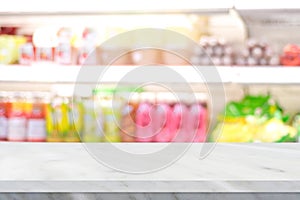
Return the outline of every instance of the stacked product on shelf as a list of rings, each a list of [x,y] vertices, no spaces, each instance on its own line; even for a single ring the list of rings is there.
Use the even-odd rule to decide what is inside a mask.
[[[52,100],[50,104],[47,104],[46,113],[46,128],[47,136],[45,139],[50,142],[80,142],[80,132],[83,126],[83,111],[84,113],[82,102],[75,99],[72,100],[72,97],[62,96],[55,96]]]
[[[47,99],[44,93],[31,93],[13,92],[9,93],[5,92],[0,92],[0,99],[1,103],[0,108],[1,112],[0,121],[0,140],[19,141],[35,141],[40,142],[45,141],[46,137],[45,122],[45,118]]]
[[[156,100],[152,101],[147,98],[147,94],[143,94],[140,98],[144,99],[137,108],[135,119],[137,124],[136,129],[136,133],[137,141],[144,142],[152,142],[150,141],[159,142],[202,142],[206,141],[207,119],[207,111],[205,106],[200,101],[192,102],[189,99],[189,95],[185,94],[187,98],[180,101],[168,98],[163,93],[158,95]]]
[[[280,60],[279,56],[271,46],[265,42],[260,41],[253,38],[247,39],[245,46],[242,50],[238,49],[234,49],[232,45],[228,44],[224,39],[211,36],[209,37],[205,36],[200,39],[199,44],[200,48],[194,50],[193,54],[191,58],[192,64],[204,66],[214,65],[219,66],[231,66],[235,65],[242,66],[280,66]]]
[[[95,90],[92,97],[85,97],[57,96],[50,98],[49,93],[33,92],[0,92],[0,140],[8,141],[55,142],[170,142],[206,142],[207,120],[207,110],[202,101],[191,102],[189,94],[183,94],[187,97],[181,101],[176,100],[167,93],[138,92],[131,89],[121,89],[104,88]],[[293,127],[287,124],[288,116],[283,115],[283,110],[271,97],[267,96],[246,96],[239,102],[231,102],[226,105],[225,115],[221,115],[219,123],[212,134],[211,141],[226,142],[295,142],[300,132],[299,115],[294,116]],[[130,92],[131,97],[127,98]]]
[[[0,140],[15,141],[24,141],[41,142],[45,141],[52,142],[156,142],[203,142],[206,140],[207,112],[206,106],[201,101],[191,102],[188,94],[185,102],[175,101],[171,98],[169,93],[157,93],[139,91],[129,88],[122,88],[117,90],[113,88],[100,88],[94,90],[92,97],[73,97],[66,95],[55,95],[52,99],[48,93],[14,92],[0,92]],[[132,94],[132,97],[128,98],[128,94]]]
[[[285,46],[283,50],[283,54],[281,56],[280,61],[281,59],[281,64],[285,66],[300,66],[300,47],[297,45],[293,44],[289,44]]]
[[[280,65],[280,61],[279,57],[271,47],[270,45],[265,42],[259,41],[255,39],[251,38],[246,43],[246,47],[239,52],[236,57],[235,64],[241,66],[276,66]]]
[[[19,58],[19,49],[21,45],[22,45],[26,42],[26,38],[21,36],[5,35],[0,35],[0,64],[12,64],[17,62]]]
[[[274,99],[270,96],[254,96],[248,95],[238,102],[229,102],[226,106],[224,113],[220,117],[219,122],[212,134],[211,140],[219,142],[292,142],[296,141],[297,135],[297,130],[293,127],[287,124],[288,116],[285,116],[282,109]]]
[[[202,37],[199,42],[199,44],[202,49],[195,49],[194,54],[191,59],[193,64],[198,65],[203,65],[205,66],[213,64],[219,66],[223,66],[221,65],[228,66],[233,65],[234,61],[234,54],[233,49],[224,39],[213,37]]]
[[[72,124],[80,135],[83,142],[173,142],[201,142],[205,141],[206,137],[207,116],[206,109],[200,102],[194,102],[190,104],[178,103],[171,102],[165,98],[156,98],[154,93],[142,92],[142,93],[126,89],[121,89],[115,90],[111,88],[100,88],[93,91],[93,97],[83,98],[74,108],[74,104],[72,108],[64,103],[57,108],[60,110],[54,111],[52,105],[52,115],[56,112],[62,113],[62,120],[53,119],[48,120],[48,126],[53,128],[47,131],[51,138],[54,132],[58,138],[63,138],[69,134],[73,135],[75,132],[70,133],[70,119],[75,120]],[[132,93],[133,97],[128,100],[126,94]],[[59,102],[69,102],[67,100]],[[70,117],[73,112],[74,117]],[[58,129],[62,126],[62,130]],[[59,123],[56,126],[55,122]]]
[[[20,47],[19,63],[23,65],[30,65],[34,62],[53,62],[64,65],[68,65],[72,64],[75,65],[80,64],[78,65],[84,64],[87,58],[97,45],[96,39],[98,34],[92,29],[85,29],[81,35],[76,34],[72,32],[72,29],[68,28],[60,28],[55,34],[53,30],[43,29],[37,29],[34,33],[32,37],[32,41],[28,41],[27,43]],[[97,64],[96,60],[87,59],[92,64]]]
[[[56,63],[62,65],[105,65],[109,64],[116,65],[142,65],[146,64],[181,65],[187,65],[191,64],[205,66],[211,65],[222,66],[279,66],[280,64],[286,66],[300,66],[300,47],[294,44],[289,44],[284,47],[281,57],[277,54],[272,45],[260,40],[253,38],[248,39],[242,49],[235,48],[224,39],[213,36],[204,36],[199,39],[199,48],[190,51],[189,47],[181,44],[165,44],[167,49],[173,49],[177,51],[183,49],[182,55],[186,60],[177,55],[160,50],[154,49],[143,49],[130,52],[131,49],[135,47],[135,43],[120,43],[108,45],[99,45],[99,35],[95,29],[90,28],[86,28],[80,31],[76,29],[64,27],[58,29],[48,27],[36,29],[31,35],[17,35],[18,28],[14,27],[13,28],[5,27],[8,29],[3,29],[0,33],[0,64],[13,64],[30,65],[34,63]],[[125,52],[129,53],[123,54]]]
[[[31,65],[33,62],[56,63],[64,65],[68,65],[73,64],[73,65],[90,64],[97,64],[97,61],[89,58],[86,64],[87,58],[97,45],[97,33],[92,29],[85,29],[80,35],[73,33],[72,29],[68,28],[60,28],[59,30],[46,28],[37,29],[32,35],[24,36],[15,35],[17,29],[16,27],[14,32],[8,32],[12,35],[5,35],[6,32],[1,33],[0,40],[0,64],[14,64],[18,63],[22,65]],[[95,57],[96,57],[96,54],[91,54]]]

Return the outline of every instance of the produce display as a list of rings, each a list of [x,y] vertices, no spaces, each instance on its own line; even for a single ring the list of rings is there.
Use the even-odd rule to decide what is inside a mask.
[[[264,96],[252,96],[248,95],[238,102],[229,102],[226,106],[224,113],[220,115],[219,122],[212,135],[211,140],[221,142],[294,142],[297,138],[297,129],[287,124],[289,117],[284,114],[282,109],[274,99],[270,95]]]
[[[181,102],[170,100],[168,93],[159,93],[157,99],[155,93],[137,91],[130,88],[124,88],[117,90],[110,88],[102,88],[93,90],[93,96],[89,97],[76,97],[56,95],[52,97],[47,93],[15,92],[0,92],[0,140],[8,141],[55,142],[161,142],[203,142],[206,140],[207,118],[207,109],[203,102],[198,101],[194,102]],[[133,94],[134,98],[126,99],[124,94],[129,92]]]

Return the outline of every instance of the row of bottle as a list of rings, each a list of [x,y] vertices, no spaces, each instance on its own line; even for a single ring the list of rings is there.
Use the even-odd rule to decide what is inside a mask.
[[[158,94],[145,92],[141,93],[137,92],[131,93],[130,97],[121,92],[117,92],[111,89],[94,90],[92,97],[78,97],[74,98],[66,96],[55,96],[51,98],[49,94],[43,93],[14,93],[0,92],[0,140],[17,141],[29,141],[70,142],[158,142],[202,142],[206,140],[207,115],[207,108],[200,102],[185,102],[175,101],[165,97],[170,94]]]
[[[45,111],[46,99],[43,93],[37,93],[5,92],[1,92],[0,95],[0,140],[19,141],[45,141],[46,136],[45,121]]]
[[[28,41],[20,47],[19,52],[19,63],[23,65],[29,65],[36,61],[39,62],[51,62],[55,61],[56,63],[68,65],[73,64],[83,64],[87,58],[90,52],[94,50],[96,46],[96,33],[92,30],[87,29],[82,33],[82,37],[80,37],[81,45],[77,46],[73,43],[76,43],[75,39],[73,38],[71,29],[67,28],[62,28],[58,30],[56,37],[48,35],[47,30],[42,29],[38,29],[33,36],[32,41]],[[46,37],[55,37],[48,41],[47,41]],[[79,38],[76,39],[79,40]]]

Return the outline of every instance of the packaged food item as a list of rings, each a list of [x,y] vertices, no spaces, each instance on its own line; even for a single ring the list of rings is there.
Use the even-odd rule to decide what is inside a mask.
[[[82,101],[78,98],[80,97],[67,97],[65,100],[64,105],[67,106],[67,117],[68,119],[67,124],[68,128],[66,133],[64,137],[64,141],[67,142],[80,142],[80,135],[82,135],[83,123],[83,106]]]
[[[34,54],[33,45],[31,43],[27,43],[25,44],[20,47],[19,54],[19,63],[22,65],[29,65],[33,62],[34,58]]]
[[[219,65],[217,66],[224,65],[231,65],[234,63],[235,55],[230,44],[227,43],[224,39],[220,38],[212,37],[213,36],[209,37],[205,36],[207,37],[202,37],[199,42],[199,46],[202,48],[196,48],[193,53],[193,64],[202,65]],[[201,58],[199,59],[195,59],[195,56]]]
[[[247,65],[250,66],[255,66],[259,64],[259,63],[258,59],[257,59],[253,57],[251,57],[249,56],[246,60]]]
[[[104,129],[104,140],[108,142],[119,142],[121,141],[119,128],[121,117],[121,104],[119,100],[115,95],[115,89],[113,88],[108,88],[102,87],[94,90],[93,94],[96,96],[96,100],[100,102],[103,113],[104,121],[103,125]]]
[[[25,104],[24,106],[25,99],[24,94],[20,92],[14,92],[9,95],[9,101],[7,104],[7,125],[8,123],[7,139],[10,141],[26,141],[26,122]]]
[[[29,96],[27,97],[25,105],[26,109],[27,121],[27,141],[34,142],[42,142],[46,141],[47,134],[46,133],[46,122],[45,118],[46,112],[46,104],[50,102],[46,99],[46,94],[42,93],[38,93],[36,92]]]
[[[68,124],[67,107],[62,97],[56,95],[51,99],[51,103],[47,104],[46,113],[46,123],[47,141],[50,142],[63,142],[64,140],[64,135],[67,133],[68,129]]]
[[[81,65],[85,64],[86,59],[87,60],[90,53],[93,49],[93,47],[89,47],[88,45],[83,45],[79,50],[78,60],[78,64]]]
[[[94,94],[95,98],[91,97],[86,97],[82,99],[84,108],[84,118],[83,129],[81,139],[84,142],[100,142],[104,141],[104,131],[103,127],[104,121],[103,110],[102,112],[101,102],[98,100]]]
[[[15,44],[14,48],[11,49],[12,60],[10,64],[14,64],[18,62],[19,56],[19,50],[20,46],[21,46],[27,42],[27,38],[23,36],[15,35],[13,36],[12,36]]]
[[[99,64],[101,60],[98,54],[99,49],[97,47],[97,34],[96,30],[90,28],[86,28],[83,33],[82,37],[83,39],[82,44],[79,49],[78,60],[78,64],[81,65],[95,65]]]
[[[0,51],[0,63],[3,64],[9,64],[13,61],[10,60],[12,60],[9,53],[9,50],[8,50],[4,47],[1,45]],[[1,44],[1,41],[0,43]]]
[[[53,48],[51,47],[36,47],[36,56],[35,56],[37,61],[44,61],[49,62],[53,61]]]
[[[19,47],[26,42],[26,38],[25,38],[21,36],[3,35],[1,35],[0,38],[0,63],[3,64],[13,64],[17,62],[19,57]]]
[[[283,50],[283,54],[281,55],[280,60],[281,64],[285,66],[300,66],[300,47],[297,45],[293,44],[289,44],[285,46]]]
[[[235,60],[235,64],[238,65],[257,66],[261,65],[268,66],[277,66],[280,64],[278,55],[270,45],[263,41],[258,41],[257,39],[251,38],[246,41],[246,45],[245,48],[240,51]]]
[[[53,62],[54,60],[55,48],[57,45],[57,29],[52,27],[39,27],[41,28],[37,28],[33,34],[33,43],[35,47],[35,57],[36,61],[41,62]]]
[[[7,138],[7,95],[9,95],[5,92],[0,92],[0,141],[6,140]]]
[[[75,33],[73,36],[72,30],[69,28],[64,27],[60,29],[59,30],[57,34],[58,39],[58,43],[55,49],[55,61],[61,64],[67,65],[72,64],[76,64],[77,50],[77,48],[75,47],[77,40],[76,41],[76,37]]]
[[[60,64],[64,64],[67,65],[71,64],[71,59],[72,51],[70,42],[66,41],[61,41],[57,46],[55,52],[55,61]]]

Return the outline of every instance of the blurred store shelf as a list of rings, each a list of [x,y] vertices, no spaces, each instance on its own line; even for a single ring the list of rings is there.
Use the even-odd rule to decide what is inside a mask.
[[[148,66],[144,67],[136,66],[75,66],[67,66],[52,64],[42,64],[40,65],[25,66],[17,65],[4,65],[0,66],[0,82],[8,82],[21,83],[25,82],[50,83],[115,83],[119,82],[124,83],[142,83],[151,81],[161,83],[207,83],[230,83],[253,84],[300,84],[299,73],[300,75],[300,67],[286,67],[278,66],[274,67],[266,66],[255,66],[249,67],[235,66],[231,67],[219,66],[218,67],[208,66],[195,67],[189,66]],[[170,74],[174,72],[174,75]]]

